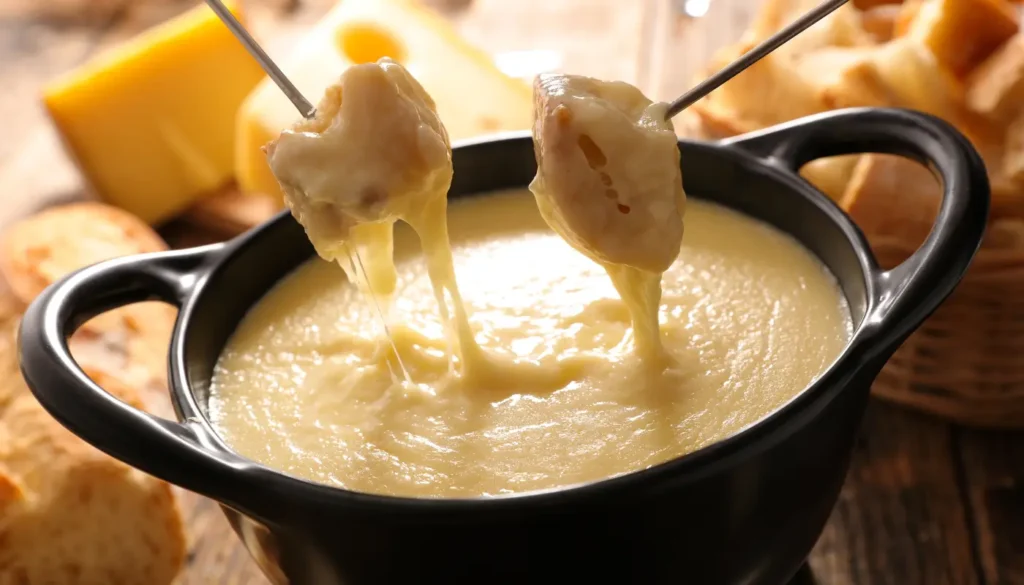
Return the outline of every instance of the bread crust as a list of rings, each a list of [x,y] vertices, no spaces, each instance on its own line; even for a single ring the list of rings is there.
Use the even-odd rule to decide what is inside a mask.
[[[10,227],[0,238],[0,273],[8,282],[0,291],[0,585],[165,585],[174,581],[184,565],[188,547],[184,523],[172,486],[107,456],[67,431],[39,405],[19,374],[16,335],[21,310],[46,287],[69,272],[95,262],[119,256],[165,250],[167,245],[147,226],[124,211],[99,203],[76,203],[47,209]],[[159,303],[142,303],[107,313],[85,324],[71,339],[71,350],[87,375],[114,397],[134,407],[164,414],[170,412],[165,383],[166,348],[175,316],[175,309]]]

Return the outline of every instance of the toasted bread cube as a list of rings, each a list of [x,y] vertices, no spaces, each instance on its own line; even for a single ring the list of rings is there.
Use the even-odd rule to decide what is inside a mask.
[[[927,168],[915,161],[898,156],[871,154],[862,156],[855,169],[840,204],[868,236],[879,236],[896,234],[923,241],[930,230],[941,203],[941,188],[938,181]]]
[[[966,102],[971,110],[994,120],[1003,122],[1011,120],[1024,107],[1024,35],[1013,37],[974,70],[967,80]]]
[[[858,161],[862,155],[845,155],[814,160],[800,169],[800,175],[836,202],[840,201],[844,193]]]
[[[861,26],[875,41],[880,43],[890,41],[895,35],[897,22],[902,9],[901,4],[882,4],[866,10],[861,15]]]
[[[923,0],[907,6],[906,36],[927,46],[942,65],[960,77],[965,76],[996,50],[1000,46],[1019,31],[1019,23],[1016,11],[1006,0]]]
[[[925,0],[905,0],[901,5],[894,23],[894,37],[901,37],[906,36],[910,29],[911,24],[916,18]]]

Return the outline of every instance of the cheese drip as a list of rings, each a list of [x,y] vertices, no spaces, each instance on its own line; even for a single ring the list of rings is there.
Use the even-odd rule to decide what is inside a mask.
[[[665,120],[666,104],[652,102],[633,86],[622,82],[607,82],[580,76],[552,74],[539,76],[534,84],[535,120],[533,131],[538,172],[530,186],[546,223],[576,249],[603,266],[632,317],[635,351],[652,360],[665,357],[659,330],[659,311],[662,275],[677,258],[682,240],[685,203],[676,137],[671,121]]]
[[[321,257],[339,263],[352,281],[367,294],[379,297],[389,306],[397,281],[393,255],[393,227],[398,219],[410,225],[420,239],[430,279],[449,338],[449,359],[457,358],[464,382],[475,386],[500,387],[512,379],[530,379],[540,387],[558,388],[569,382],[581,364],[571,360],[548,364],[507,360],[484,351],[476,341],[456,280],[447,227],[447,195],[453,174],[450,141],[430,96],[404,68],[385,57],[378,62],[350,67],[325,93],[314,119],[300,121],[267,146],[268,161],[283,190],[286,203]],[[414,351],[414,346],[430,346],[430,342],[401,327],[393,327],[388,339],[396,355]],[[362,266],[347,260],[351,257],[366,259]]]

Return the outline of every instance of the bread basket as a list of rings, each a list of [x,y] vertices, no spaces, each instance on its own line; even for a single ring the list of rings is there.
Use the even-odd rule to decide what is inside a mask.
[[[1024,311],[1024,39],[1012,4],[989,1],[885,0],[881,2],[853,1],[827,20],[694,106],[679,131],[712,139],[745,133],[816,111],[852,106],[892,106],[923,110],[947,119],[969,136],[986,160],[993,192],[993,208],[984,245],[957,290],[891,358],[872,387],[874,395],[969,426],[1024,429]],[[802,175],[839,202],[862,228],[883,268],[895,266],[919,248],[934,217],[939,188],[925,168],[907,169],[875,154],[858,158],[826,159],[804,167]],[[751,46],[789,19],[817,3],[812,0],[767,0],[761,4],[739,0],[715,0],[705,15],[681,15],[664,33],[662,62],[671,62],[669,55],[696,55],[683,71],[663,71],[652,92],[662,99],[673,96]],[[927,3],[944,10],[983,10],[999,5],[1003,11],[973,19],[941,14],[915,22],[916,12]],[[919,88],[916,101],[903,94],[894,99],[888,90],[905,81]],[[990,47],[971,64],[966,51],[952,51],[956,47]],[[855,51],[878,51],[880,57],[858,58]],[[723,48],[722,41],[737,40]]]
[[[905,342],[884,367],[871,390],[877,396],[929,412],[962,424],[985,427],[1024,427],[1024,327],[1024,250],[1017,241],[1016,249],[990,244],[983,246],[961,284],[946,302]],[[917,242],[893,233],[868,233],[868,238],[882,266],[894,266],[916,249]],[[997,221],[989,223],[988,241],[1019,235],[1002,233],[1004,225]]]

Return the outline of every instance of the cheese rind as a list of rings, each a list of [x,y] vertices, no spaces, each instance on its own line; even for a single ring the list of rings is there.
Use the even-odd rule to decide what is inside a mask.
[[[503,131],[528,129],[532,122],[532,96],[528,83],[504,75],[486,54],[459,37],[446,20],[412,0],[343,0],[310,31],[291,56],[279,63],[284,72],[305,96],[320,96],[351,65],[374,62],[383,57],[390,57],[405,67],[433,98],[451,139],[456,140]],[[283,130],[299,120],[299,113],[270,79],[264,79],[246,99],[237,116],[235,167],[240,188],[245,192],[270,194],[279,198],[283,195],[261,149]]]
[[[263,71],[208,7],[202,5],[147,31],[122,46],[104,54],[44,88],[43,102],[88,183],[104,201],[125,209],[151,223],[163,222],[199,198],[233,179],[234,116],[245,97],[263,76]],[[237,7],[231,5],[232,12],[241,17]]]

